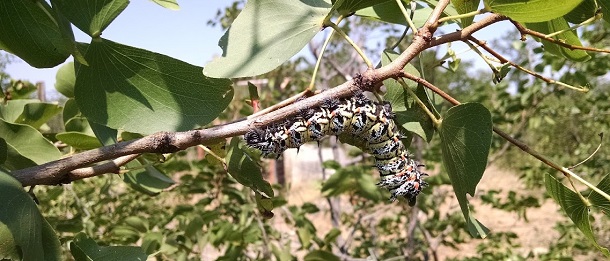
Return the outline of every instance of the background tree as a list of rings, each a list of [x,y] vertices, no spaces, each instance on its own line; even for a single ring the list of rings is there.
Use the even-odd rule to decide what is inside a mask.
[[[228,29],[219,43],[225,53],[202,68],[163,55],[103,39],[101,34],[129,3],[124,0],[90,1],[5,1],[0,3],[0,47],[38,68],[57,66],[71,55],[76,61],[59,69],[57,89],[67,100],[62,106],[26,98],[33,88],[2,74],[3,101],[0,133],[0,257],[25,260],[86,259],[157,259],[280,260],[434,259],[443,258],[440,247],[457,247],[477,237],[485,238],[472,259],[532,258],[555,259],[580,255],[599,258],[608,257],[606,224],[610,197],[610,180],[605,173],[609,153],[596,136],[608,129],[607,36],[610,7],[604,1],[485,1],[479,11],[479,1],[262,1],[235,2],[210,22]],[[333,173],[322,183],[323,200],[296,204],[288,201],[289,188],[265,182],[258,152],[245,146],[240,136],[250,129],[269,126],[309,108],[317,108],[330,98],[345,97],[362,90],[391,103],[412,152],[434,174],[425,180],[430,184],[412,208],[405,202],[387,203],[389,193],[374,186],[373,159],[357,150],[356,161],[325,160],[322,174]],[[540,207],[542,186],[573,222],[557,225],[562,236],[543,253],[518,251],[517,234],[510,232],[489,233],[466,194],[470,194],[479,206],[515,213],[527,220],[527,211]],[[526,189],[506,184],[506,190],[475,191],[489,160],[519,172]],[[489,65],[489,71],[473,73],[450,46],[440,55],[435,47],[463,41]],[[495,23],[511,23],[517,31],[495,42],[485,43],[472,34]],[[316,59],[291,58],[322,30],[328,32],[323,43],[313,43],[310,48]],[[74,42],[71,24],[91,36],[91,43]],[[365,41],[370,32],[381,32],[388,37],[376,47]],[[63,129],[52,129],[48,123],[57,114],[64,121]],[[326,141],[336,152],[350,148],[333,138]],[[450,212],[439,208],[453,196],[458,202]],[[158,1],[169,9],[178,7],[174,1]],[[542,42],[510,42],[520,37]],[[319,219],[330,220],[331,228],[325,229]],[[449,25],[461,27],[459,31],[444,30]],[[198,147],[206,156],[194,152],[190,147]],[[106,173],[121,174],[91,178]]]

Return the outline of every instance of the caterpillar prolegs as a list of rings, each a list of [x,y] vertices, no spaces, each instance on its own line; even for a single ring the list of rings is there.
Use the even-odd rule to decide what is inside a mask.
[[[428,175],[419,171],[420,164],[412,159],[401,140],[401,135],[393,119],[394,114],[389,103],[378,103],[372,101],[362,94],[358,94],[348,98],[334,99],[325,101],[322,106],[301,112],[297,115],[280,123],[273,124],[264,128],[251,130],[245,134],[244,139],[248,145],[261,151],[263,157],[279,157],[283,151],[289,148],[298,148],[306,142],[318,141],[328,135],[339,135],[350,134],[362,141],[361,149],[375,157],[376,166],[380,172],[381,180],[377,185],[387,189],[391,192],[391,202],[400,196],[405,197],[411,205],[415,204],[416,197],[427,184],[422,178]]]

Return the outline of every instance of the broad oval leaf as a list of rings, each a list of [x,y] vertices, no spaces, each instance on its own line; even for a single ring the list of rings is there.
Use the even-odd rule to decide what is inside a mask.
[[[231,138],[230,144],[227,148],[226,162],[227,166],[227,172],[240,183],[270,198],[275,195],[271,186],[262,176],[260,166],[249,157],[244,151],[244,146],[238,137]]]
[[[597,7],[596,0],[585,0],[570,12],[563,17],[569,22],[575,24],[581,23],[595,15],[597,11]]]
[[[28,125],[9,123],[1,119],[0,120],[0,138],[4,139],[7,143],[9,150],[14,150],[17,154],[30,160],[34,163],[40,164],[59,159],[61,155],[60,151],[49,141],[42,136],[42,134],[32,127]],[[11,156],[9,152],[7,163],[11,161]]]
[[[564,57],[573,61],[582,62],[589,60],[591,57],[583,50],[571,50],[568,48],[562,47],[554,43],[542,39],[545,51],[546,51],[555,55]],[[548,34],[567,29],[569,29],[569,25],[564,18],[560,17],[550,21],[538,23],[527,23],[526,26],[531,29],[544,34]],[[565,43],[576,46],[583,46],[575,31],[570,30],[552,37]]]
[[[481,0],[451,0],[451,4],[452,3],[459,14],[463,14],[471,12],[476,11],[479,5],[480,1]],[[473,23],[474,16],[469,16],[471,17],[461,18],[461,27],[463,28],[468,26]]]
[[[379,4],[385,3],[390,1],[395,2],[394,0],[339,0],[334,2],[333,7],[341,15],[346,16],[356,11]]]
[[[359,16],[374,20],[377,20],[389,23],[400,24],[407,26],[409,26],[403,14],[399,8],[395,1],[389,1],[359,10],[355,14]],[[414,11],[414,15],[412,21],[417,28],[423,26],[431,13],[433,9],[429,7],[422,7],[418,5],[418,8]]]
[[[0,258],[8,258],[24,260],[62,260],[60,243],[55,232],[41,214],[36,204],[23,188],[21,184],[7,173],[0,170],[0,207],[3,211],[0,211]]]
[[[589,216],[589,209],[577,194],[565,186],[548,173],[545,176],[545,185],[548,193],[561,207],[576,226],[595,247],[602,252],[605,256],[610,257],[610,253],[608,249],[601,246],[597,243],[596,238],[591,227]]]
[[[31,126],[36,129],[39,128],[53,117],[61,112],[62,108],[57,104],[40,102],[33,102],[25,105],[22,112],[19,116],[15,121],[15,123],[24,124]]]
[[[54,10],[44,1],[4,0],[0,2],[0,10],[2,10],[0,17],[0,48],[5,50],[18,56],[32,66],[38,68],[48,68],[53,67],[65,61],[71,53],[73,49],[73,37],[69,23],[57,17]]]
[[[307,261],[337,261],[341,260],[340,258],[335,255],[331,252],[323,250],[314,250],[305,255],[304,260]]]
[[[384,99],[392,104],[392,109],[396,116],[396,121],[405,129],[416,134],[430,143],[434,133],[434,126],[432,120],[424,110],[415,102],[414,98],[409,96],[400,83],[393,79],[383,80],[387,90]],[[425,92],[424,88],[409,80],[405,80],[410,89],[415,89],[416,94],[426,105],[429,109],[432,108],[431,102]],[[387,65],[399,56],[396,52],[385,50],[382,55],[382,65]],[[420,75],[419,71],[411,64],[407,64],[403,70],[411,74],[418,76]]]
[[[74,62],[68,62],[61,66],[58,70],[56,75],[56,79],[55,86],[56,90],[65,96],[69,98],[74,98],[74,94],[75,76]]]
[[[142,164],[136,160],[130,162],[125,166],[134,169],[123,176],[123,180],[128,184],[134,189],[138,191],[146,194],[152,196],[156,195],[160,193],[165,189],[176,183],[172,179],[166,176],[153,166],[147,166],[144,168],[142,168]]]
[[[507,16],[514,20],[521,22],[533,23],[538,22],[544,22],[566,15],[582,2],[584,0],[565,0],[561,1],[551,0],[532,0],[526,1],[504,0],[484,0],[486,7],[493,12]]]
[[[179,10],[180,8],[176,0],[152,0],[152,1],[161,6],[168,9],[173,10]]]
[[[83,233],[79,233],[70,244],[70,251],[76,261],[103,261],[126,260],[140,260],[144,261],[147,260],[147,256],[141,247],[127,246],[99,246],[95,241],[88,237]]]
[[[471,215],[466,194],[474,195],[476,187],[482,176],[487,164],[487,159],[491,143],[492,131],[492,125],[491,114],[488,109],[478,103],[467,103],[452,107],[446,113],[439,130],[441,144],[443,164],[449,176],[457,198],[468,225],[469,232],[474,236],[485,237],[488,230]]]
[[[82,113],[91,121],[111,128],[146,134],[162,131],[183,131],[207,124],[217,117],[227,106],[232,99],[233,93],[230,80],[209,78],[201,75],[201,68],[164,55],[100,39],[92,42],[85,55],[90,66],[80,65],[77,71],[75,90],[75,98]]]
[[[306,45],[323,27],[323,21],[330,11],[332,6],[325,0],[304,0],[296,1],[274,0],[252,0],[247,2],[245,7],[219,41],[219,45],[223,50],[223,54],[206,65],[203,70],[206,76],[218,78],[232,78],[253,76],[262,74],[271,71],[292,57]]]
[[[104,29],[126,8],[129,3],[129,0],[81,0],[77,1],[65,0],[52,0],[54,7],[59,9],[64,16],[73,24],[82,31],[93,37],[99,37]]]
[[[603,19],[607,22],[610,23],[610,1],[597,1],[601,9],[603,15]]]
[[[103,146],[98,139],[89,135],[79,132],[63,132],[56,134],[56,138],[66,144],[76,149],[83,150],[88,150],[96,148]]]
[[[610,201],[603,196],[598,193],[594,191],[589,195],[589,199],[592,204],[595,208],[601,209],[604,214],[608,217],[610,217]],[[610,175],[606,175],[599,183],[596,187],[608,194],[610,194]]]

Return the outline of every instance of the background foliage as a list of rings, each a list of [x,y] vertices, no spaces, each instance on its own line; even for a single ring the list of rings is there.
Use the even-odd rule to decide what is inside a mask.
[[[472,64],[461,60],[452,48],[424,51],[405,68],[468,104],[452,108],[418,84],[407,83],[445,123],[437,130],[396,82],[386,81],[385,99],[392,101],[398,120],[413,140],[409,149],[428,166],[429,184],[415,207],[387,201],[388,193],[377,188],[371,158],[331,137],[319,147],[350,154],[350,161],[336,159],[324,161],[318,199],[301,202],[290,189],[298,184],[270,184],[261,178],[270,170],[260,172],[258,155],[244,147],[238,137],[208,145],[204,157],[196,147],[171,155],[146,154],[126,165],[123,173],[92,178],[60,186],[35,186],[26,191],[9,173],[78,152],[133,139],[158,131],[181,131],[228,122],[252,114],[253,95],[247,91],[244,82],[265,79],[268,83],[257,86],[260,105],[267,108],[307,88],[315,67],[310,56],[291,58],[308,43],[330,17],[347,17],[339,26],[374,60],[385,66],[410,44],[410,36],[391,49],[400,38],[406,19],[393,1],[235,1],[208,23],[228,30],[219,43],[226,54],[202,68],[166,56],[101,38],[101,33],[130,3],[124,0],[86,1],[29,1],[7,0],[0,3],[0,48],[39,68],[54,67],[71,55],[76,62],[64,65],[58,74],[57,91],[66,97],[59,103],[32,100],[36,85],[0,74],[3,103],[0,108],[0,258],[31,260],[128,260],[156,259],[161,260],[354,260],[437,259],[450,258],[470,260],[529,259],[552,260],[578,258],[603,259],[607,254],[609,201],[584,186],[576,186],[586,200],[561,183],[562,176],[497,136],[491,136],[491,123],[563,166],[572,166],[590,156],[600,142],[599,133],[608,133],[610,112],[607,54],[568,49],[547,41],[518,41],[516,31],[488,44],[515,63],[563,83],[591,88],[584,94],[541,80],[501,64],[495,72],[474,70]],[[610,8],[604,1],[534,1],[539,7],[523,6],[523,1],[482,1],[487,10],[506,15],[546,35],[592,19],[588,25],[553,36],[570,44],[609,48]],[[528,213],[547,205],[552,197],[564,211],[547,214],[571,218],[558,218],[554,233],[560,235],[539,251],[530,247],[514,231],[473,230],[474,216],[491,209],[505,215],[515,214],[527,224]],[[332,38],[318,72],[316,86],[334,87],[365,69],[359,55],[341,37]],[[610,194],[609,146],[602,146],[594,156],[576,168],[590,182]],[[518,176],[518,184],[501,184],[500,189],[476,189],[485,167],[491,163]],[[452,1],[442,16],[453,16],[478,10],[478,1]],[[476,151],[480,159],[460,170],[446,156],[463,151]],[[419,0],[412,19],[419,28],[438,2]],[[464,139],[453,133],[480,128],[481,142],[456,146]],[[93,38],[90,43],[74,42],[70,23]],[[447,255],[446,250],[461,249],[466,245],[476,245],[475,255]],[[366,43],[366,35],[382,32],[386,38],[377,46]],[[449,21],[464,28],[473,22],[469,17]],[[12,59],[4,53],[0,60],[0,73]],[[173,1],[154,1],[172,10],[179,6]],[[313,56],[318,55],[322,45],[313,41],[310,46]],[[460,109],[474,115],[472,121],[460,119]],[[476,194],[469,204],[466,193]],[[489,236],[483,241],[471,235]],[[264,167],[275,163],[263,160]]]

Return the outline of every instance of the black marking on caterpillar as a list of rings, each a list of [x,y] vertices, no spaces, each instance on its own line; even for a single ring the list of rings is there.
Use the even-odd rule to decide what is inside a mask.
[[[362,140],[364,144],[361,149],[375,157],[375,164],[379,171],[382,180],[376,185],[388,189],[391,193],[391,202],[400,196],[405,197],[412,207],[415,203],[416,197],[427,184],[423,179],[427,174],[420,172],[419,167],[423,166],[412,159],[401,140],[402,137],[393,119],[394,115],[390,104],[386,102],[382,103],[373,102],[360,92],[349,98],[332,98],[324,101],[320,107],[301,111],[295,116],[280,123],[272,124],[266,127],[250,130],[244,136],[245,141],[250,147],[260,150],[264,157],[278,157],[288,148],[298,148],[305,143],[312,141],[319,141],[326,136],[346,134],[352,135]]]

